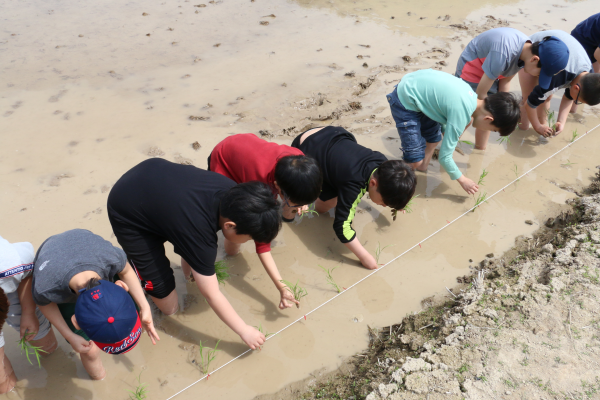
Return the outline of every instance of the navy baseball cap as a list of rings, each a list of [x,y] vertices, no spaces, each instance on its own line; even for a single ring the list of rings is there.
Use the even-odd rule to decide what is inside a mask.
[[[99,286],[86,290],[81,290],[75,306],[75,315],[79,326],[85,333],[100,349],[109,354],[123,354],[134,348],[137,344],[142,332],[141,322],[133,300],[126,290],[109,281],[99,280]]]
[[[564,42],[554,36],[545,37],[539,45],[539,55],[542,66],[539,78],[539,85],[544,89],[548,89],[550,85],[553,76],[557,74],[566,68],[569,58],[570,51]]]

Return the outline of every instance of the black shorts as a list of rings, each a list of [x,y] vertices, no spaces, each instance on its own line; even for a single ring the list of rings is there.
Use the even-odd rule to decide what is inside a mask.
[[[327,201],[337,197],[339,192],[334,188],[329,185],[325,182],[323,182],[321,192],[318,198],[322,201]],[[293,147],[302,150],[301,147],[300,142],[302,135],[310,130],[314,129],[316,128],[310,128],[310,129],[301,133],[295,137],[291,145]],[[311,136],[305,140],[309,140]]]
[[[109,220],[111,224],[113,231],[119,243],[125,252],[130,263],[141,282],[143,289],[151,296],[160,299],[167,297],[175,288],[175,281],[173,269],[170,266],[170,262],[165,253],[164,244],[167,240],[152,233],[141,229],[137,227],[133,224],[129,223],[109,206],[107,208]]]

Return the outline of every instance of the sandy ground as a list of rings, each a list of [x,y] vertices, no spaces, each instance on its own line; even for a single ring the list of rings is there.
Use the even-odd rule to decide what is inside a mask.
[[[480,30],[508,24],[530,34],[549,27],[569,30],[589,12],[591,2],[547,4],[539,1],[450,5],[440,1],[420,2],[281,2],[256,0],[244,2],[220,1],[195,4],[187,2],[128,4],[112,1],[96,3],[3,3],[0,42],[3,82],[0,91],[0,230],[9,241],[29,241],[38,247],[49,235],[73,228],[87,228],[115,242],[106,215],[105,202],[111,186],[128,168],[153,155],[203,168],[211,148],[230,133],[253,132],[283,144],[307,126],[337,124],[355,133],[359,142],[396,159],[402,155],[385,96],[404,73],[415,69],[434,67],[452,73],[461,48]],[[385,326],[422,307],[421,300],[443,290],[469,271],[470,261],[511,248],[517,235],[530,235],[550,214],[590,181],[596,163],[590,150],[599,146],[600,136],[592,134],[579,141],[469,216],[318,311],[271,339],[260,353],[249,354],[177,398],[248,398],[275,391],[321,368],[330,370],[366,345],[365,325]],[[210,346],[222,339],[211,370],[243,352],[246,346],[210,310],[195,287],[176,275],[183,312],[172,318],[155,317],[163,338],[157,347],[144,340],[135,350],[122,357],[103,357],[109,373],[104,382],[90,382],[76,355],[63,340],[59,351],[43,362],[41,370],[28,364],[13,345],[17,335],[7,327],[7,351],[21,380],[17,392],[5,397],[37,399],[68,393],[72,398],[99,399],[127,396],[141,371],[152,398],[167,398],[203,376],[193,362],[199,340]],[[345,288],[368,274],[334,237],[331,216],[325,215],[284,226],[275,243],[273,253],[284,279],[301,282],[309,291],[301,309],[277,310],[278,297],[250,244],[244,246],[240,255],[229,259],[232,277],[221,289],[246,322],[276,332],[334,295],[318,265],[335,269],[334,278]],[[386,246],[379,261],[386,263],[471,207],[474,201],[433,162],[426,176],[420,173],[414,212],[392,221],[389,212],[364,199],[354,223],[362,243],[371,251]],[[466,176],[478,177],[484,167],[489,173],[484,191],[493,193],[516,176],[568,144],[571,130],[586,131],[597,124],[596,109],[587,108],[569,118],[566,133],[541,146],[532,131],[514,133],[509,145],[492,140],[486,154],[466,148],[454,157]],[[167,246],[174,269],[180,261]],[[462,139],[473,140],[472,130]]]
[[[260,396],[257,400],[278,399],[294,399],[439,400],[536,399],[600,399],[600,322],[598,318],[600,287],[600,193],[599,179],[560,214],[547,220],[545,226],[531,237],[519,237],[515,247],[499,257],[487,256],[470,275],[458,279],[462,284],[442,296],[427,298],[422,303],[426,311],[405,317],[400,323],[378,329],[369,329],[370,342],[367,349],[347,360],[336,374],[317,373],[318,379],[312,378],[294,384],[273,395]]]

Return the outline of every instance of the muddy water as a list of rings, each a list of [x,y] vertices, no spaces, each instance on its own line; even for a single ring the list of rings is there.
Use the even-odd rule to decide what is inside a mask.
[[[450,6],[441,1],[417,2],[359,1],[350,6],[341,1],[257,2],[190,3],[183,2],[133,4],[108,1],[89,3],[38,2],[4,5],[0,47],[3,77],[0,92],[0,227],[2,236],[12,241],[30,240],[37,247],[50,235],[75,227],[89,229],[116,243],[106,216],[105,204],[109,188],[128,168],[153,155],[202,167],[212,147],[229,133],[264,131],[273,140],[286,144],[307,125],[339,124],[356,133],[359,142],[396,158],[401,154],[385,96],[406,70],[436,66],[441,59],[448,64],[440,68],[451,73],[461,49],[474,32],[449,27],[466,19],[482,25],[490,14],[529,34],[549,26],[569,31],[589,11],[591,2],[545,4],[540,1],[479,3]],[[570,190],[587,184],[597,162],[590,151],[600,144],[600,130],[581,140],[479,208],[334,301],[270,340],[261,352],[247,355],[184,393],[177,398],[247,398],[274,391],[322,367],[330,369],[366,344],[366,325],[385,325],[421,308],[421,299],[443,291],[468,270],[469,262],[507,249],[518,235],[531,233],[567,199],[575,196]],[[13,344],[17,335],[7,326],[7,351],[20,379],[17,392],[4,397],[34,399],[71,397],[90,399],[125,398],[141,371],[153,399],[167,398],[202,376],[194,362],[199,340],[211,347],[220,339],[220,350],[210,368],[217,367],[246,350],[240,339],[221,323],[196,289],[177,274],[183,312],[173,318],[156,316],[162,341],[153,347],[147,339],[124,357],[103,357],[109,376],[102,382],[91,382],[66,342],[39,368],[28,365]],[[232,277],[221,289],[244,320],[274,333],[334,295],[318,265],[331,268],[338,285],[348,287],[368,273],[334,237],[329,214],[284,226],[272,250],[284,279],[300,282],[309,290],[301,309],[277,310],[278,296],[249,243],[242,248],[242,254],[229,259]],[[472,206],[473,200],[433,162],[427,175],[420,173],[414,212],[391,220],[389,211],[363,200],[354,224],[360,239],[370,251],[386,246],[379,261],[385,264]],[[598,123],[593,109],[587,108],[570,119],[564,134],[541,146],[532,132],[514,132],[509,145],[496,143],[493,135],[486,153],[465,149],[465,155],[455,154],[459,167],[473,179],[485,168],[489,172],[484,190],[491,194],[516,177],[513,171],[523,172],[567,144],[572,129],[582,133]],[[350,101],[360,101],[363,109],[339,113],[340,119],[319,121]],[[168,246],[174,268],[180,262]],[[432,48],[450,51],[448,59]],[[202,146],[196,151],[190,145],[197,140]],[[473,140],[472,130],[462,139]]]

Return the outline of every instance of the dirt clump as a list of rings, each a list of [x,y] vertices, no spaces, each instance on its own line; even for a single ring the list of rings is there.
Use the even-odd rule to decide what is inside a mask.
[[[406,317],[398,324],[378,329],[368,327],[369,347],[345,362],[339,371],[318,377],[259,399],[330,399],[377,400],[543,399],[600,399],[600,304],[600,171],[595,180],[587,190],[586,195],[569,201],[571,208],[554,219],[550,228],[544,226],[531,237],[517,237],[516,246],[500,257],[486,257],[470,276],[459,277],[459,286],[441,296],[423,302],[424,310]]]

